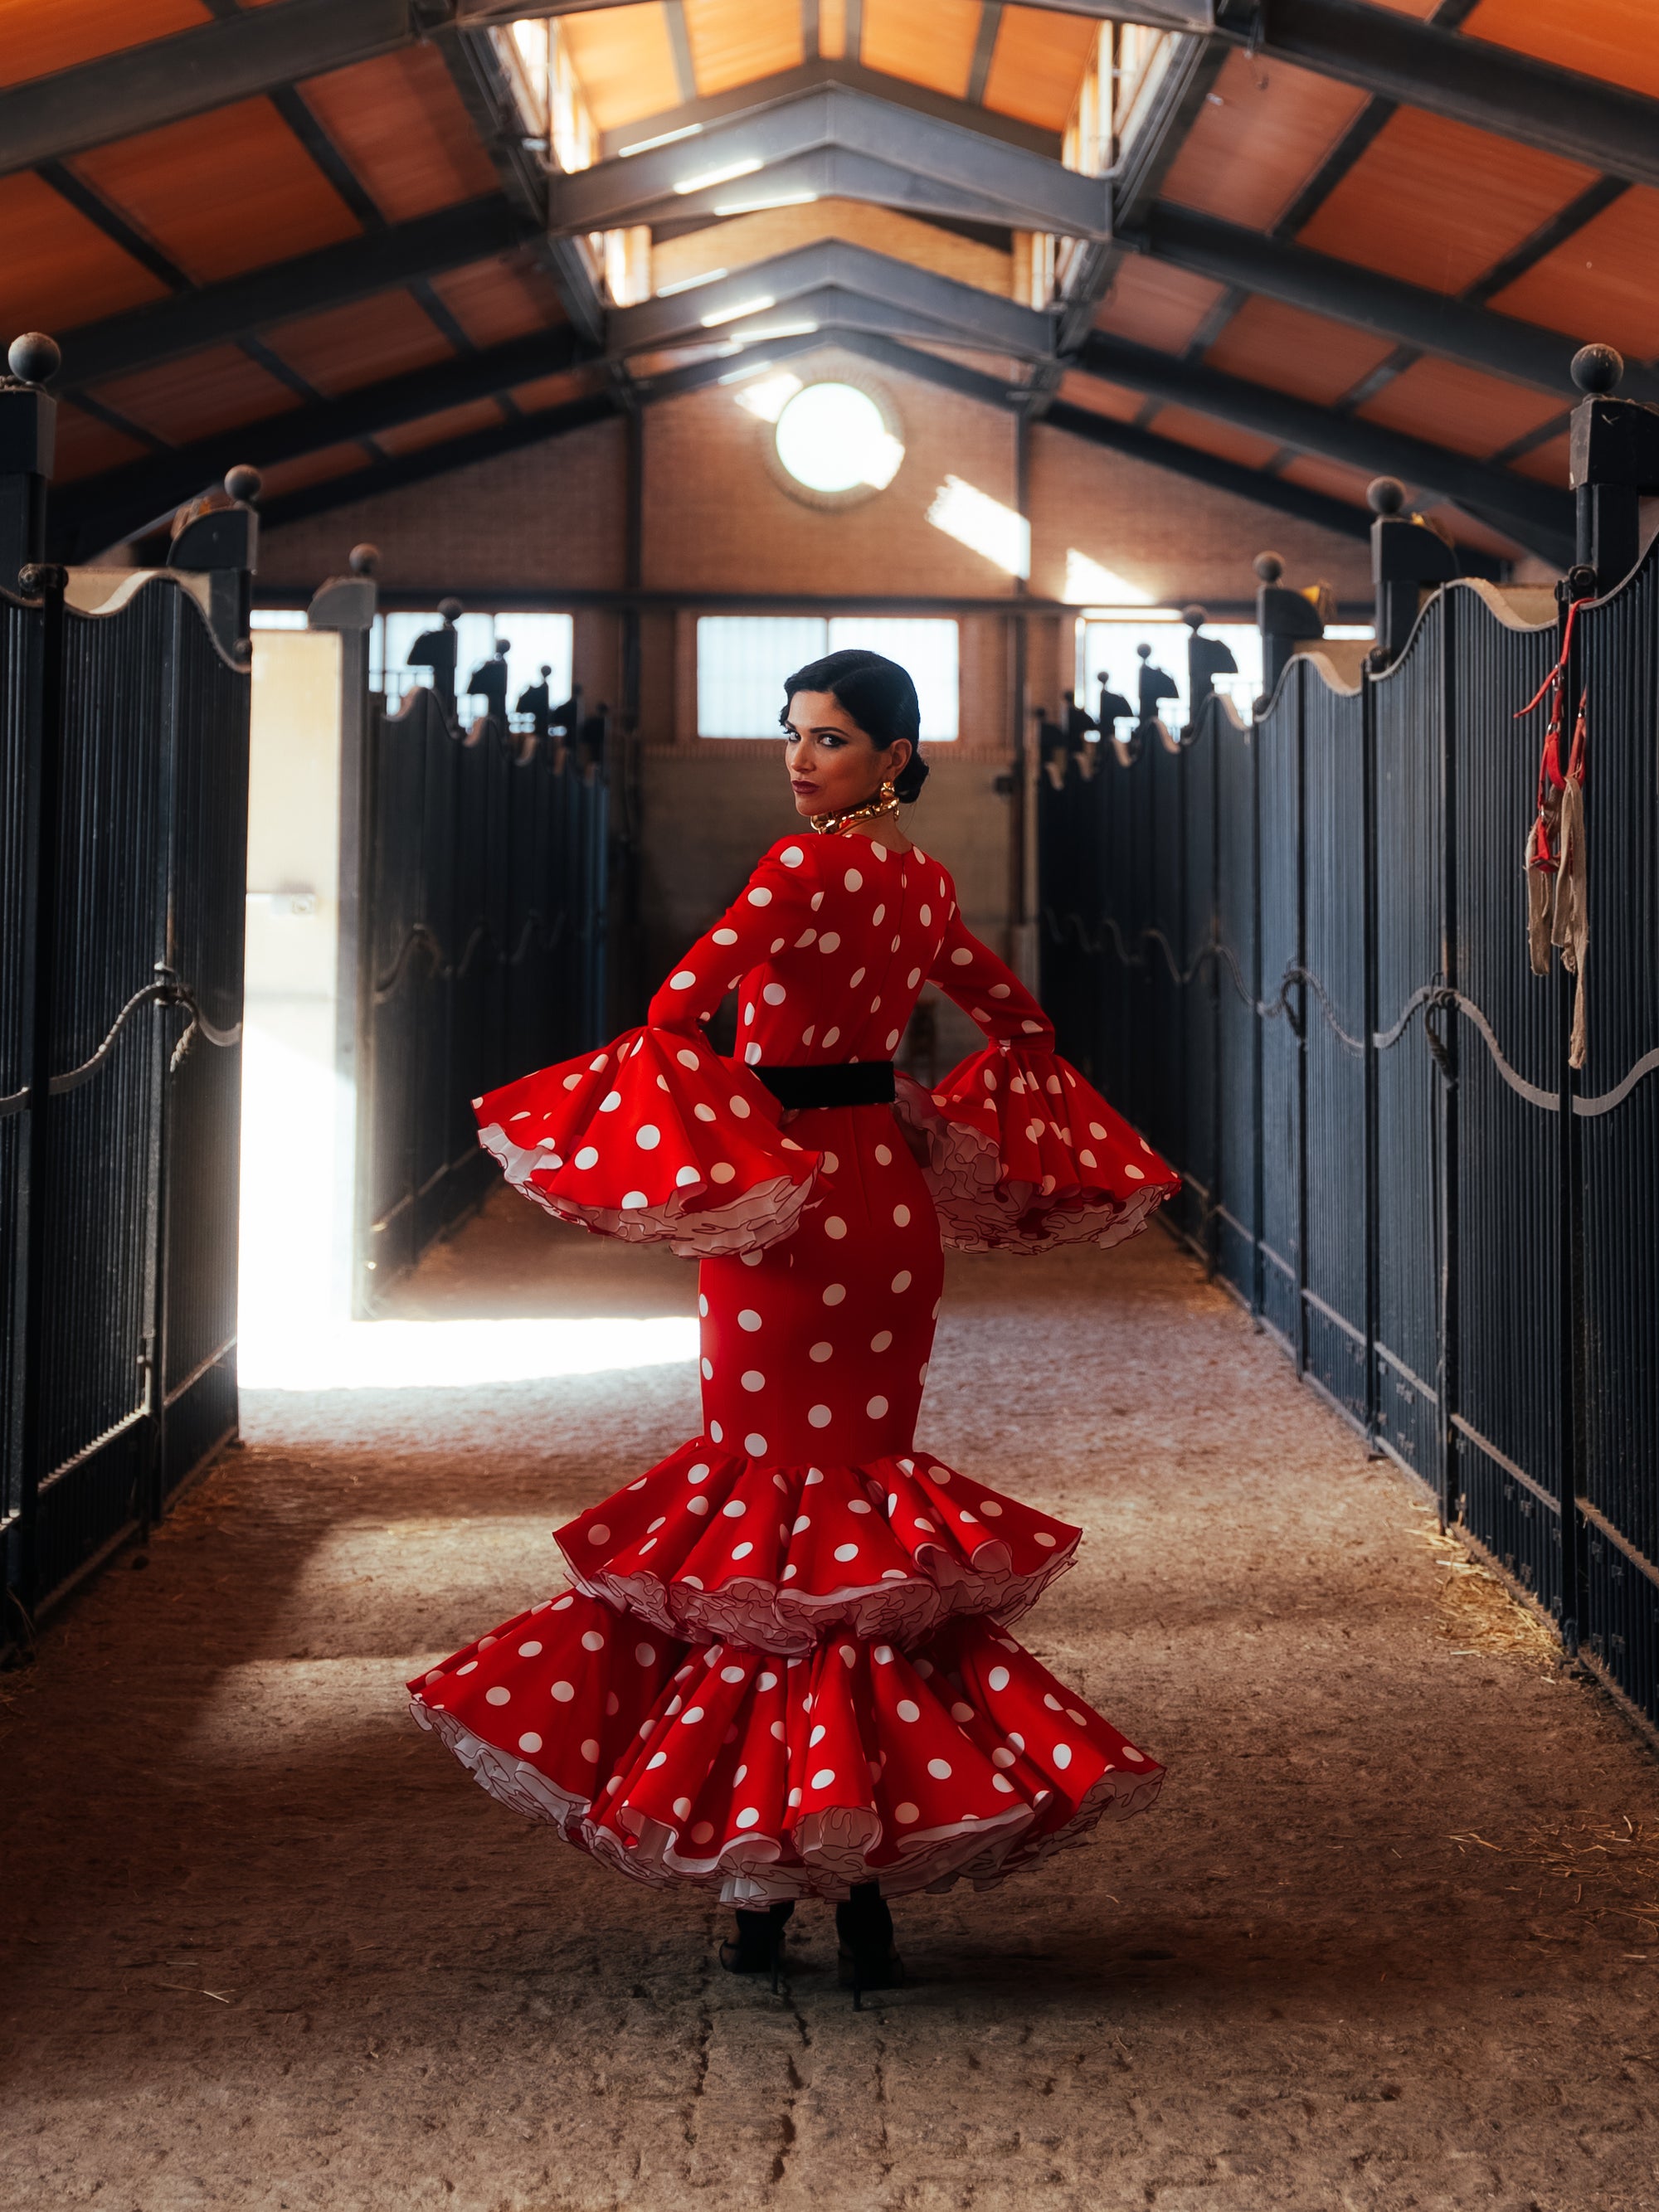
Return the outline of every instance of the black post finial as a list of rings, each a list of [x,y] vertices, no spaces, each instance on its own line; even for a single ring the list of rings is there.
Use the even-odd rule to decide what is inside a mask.
[[[1614,392],[1624,374],[1625,362],[1619,351],[1608,343],[1590,343],[1580,349],[1572,358],[1570,373],[1577,389],[1589,396],[1606,396]]]
[[[1263,584],[1271,585],[1278,583],[1284,572],[1284,562],[1277,554],[1270,551],[1264,551],[1256,557],[1253,564],[1254,572]]]
[[[262,478],[259,471],[249,465],[239,465],[228,471],[223,480],[225,491],[232,500],[241,505],[252,505],[258,497],[262,486]]]
[[[12,375],[24,384],[38,386],[46,385],[61,367],[61,349],[49,335],[37,331],[21,333],[11,342],[8,355],[8,365]]]
[[[1380,477],[1372,480],[1366,490],[1367,503],[1373,514],[1384,517],[1398,516],[1405,507],[1407,496],[1405,486],[1397,479],[1390,477]]]
[[[380,550],[372,543],[363,542],[353,547],[349,556],[348,564],[352,575],[374,578],[379,573],[381,558]]]
[[[446,622],[453,623],[459,619],[464,611],[463,602],[459,599],[452,596],[440,600],[437,611]]]

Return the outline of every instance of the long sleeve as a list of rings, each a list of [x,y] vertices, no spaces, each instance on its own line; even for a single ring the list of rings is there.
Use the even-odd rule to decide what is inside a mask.
[[[928,979],[968,1013],[995,1042],[1019,1042],[1040,1050],[1051,1048],[1054,1040],[1054,1026],[1038,1003],[1005,963],[968,931],[955,905]]]
[[[813,900],[812,884],[802,844],[790,841],[764,855],[738,898],[691,947],[653,997],[647,1015],[650,1024],[690,1031],[705,1024],[748,971],[796,939],[809,922]]]

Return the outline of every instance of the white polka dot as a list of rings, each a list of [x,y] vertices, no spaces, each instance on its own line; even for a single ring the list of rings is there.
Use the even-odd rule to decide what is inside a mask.
[[[584,1170],[591,1168],[597,1164],[599,1154],[597,1149],[591,1146],[584,1146],[574,1156],[573,1164],[576,1168]]]
[[[712,1165],[709,1171],[711,1180],[723,1186],[734,1179],[736,1173],[735,1168],[728,1163],[720,1162]]]
[[[847,1224],[841,1217],[830,1216],[826,1218],[823,1224],[825,1234],[832,1239],[839,1241],[847,1235]]]
[[[657,1752],[647,1761],[647,1771],[653,1771],[661,1767],[666,1764],[668,1754],[665,1752]]]
[[[621,1201],[622,1210],[638,1210],[646,1206],[649,1202],[646,1194],[642,1191],[636,1190],[625,1193]]]
[[[695,1705],[686,1709],[682,1717],[682,1725],[693,1725],[702,1721],[704,1717],[704,1710],[701,1705]]]
[[[919,1818],[919,1808],[914,1803],[907,1801],[894,1807],[894,1818],[899,1824],[908,1825],[913,1823]]]
[[[527,1754],[535,1754],[543,1749],[543,1738],[538,1732],[529,1731],[520,1735],[518,1741],[518,1749]]]
[[[706,1515],[709,1510],[708,1501],[706,1496],[698,1493],[687,1500],[687,1510],[694,1515],[701,1516]]]
[[[845,1286],[840,1284],[832,1284],[826,1286],[822,1294],[823,1302],[827,1305],[836,1306],[844,1301],[847,1294]]]
[[[879,1419],[886,1414],[889,1409],[889,1401],[884,1395],[875,1395],[867,1401],[866,1411],[867,1417],[872,1419]]]
[[[825,1428],[830,1422],[832,1413],[827,1405],[817,1405],[809,1409],[807,1418],[810,1425],[817,1428]]]
[[[878,1145],[874,1150],[874,1157],[878,1164],[884,1167],[891,1164],[893,1154],[890,1147],[884,1145]]]
[[[519,1656],[522,1657],[533,1657],[540,1655],[544,1647],[538,1640],[532,1639],[519,1645]]]
[[[760,1814],[757,1808],[751,1807],[744,1808],[737,1814],[734,1825],[739,1829],[746,1831],[757,1826],[760,1819]]]
[[[592,1653],[604,1649],[605,1639],[602,1633],[595,1630],[590,1630],[583,1633],[581,1639],[582,1647]]]
[[[723,1442],[723,1428],[718,1421],[710,1421],[708,1432],[711,1439],[717,1443]]]
[[[848,979],[849,988],[855,988],[862,982],[867,971],[865,968],[861,967],[854,971],[852,976]]]
[[[1122,1172],[1128,1180],[1138,1182],[1146,1179],[1145,1170],[1133,1164],[1125,1163]]]
[[[910,1271],[902,1269],[892,1279],[890,1288],[894,1294],[901,1294],[908,1290],[913,1279]]]
[[[763,908],[771,903],[773,895],[769,889],[763,886],[756,886],[750,889],[747,894],[749,903]]]
[[[1145,1756],[1133,1747],[1125,1744],[1122,1747],[1123,1757],[1136,1764],[1145,1763]]]
[[[700,1178],[697,1170],[694,1167],[688,1165],[681,1167],[676,1173],[676,1187],[683,1188],[699,1182]]]
[[[701,1359],[701,1370],[705,1380],[711,1380],[714,1373],[713,1362],[706,1356]]]
[[[738,1561],[749,1556],[755,1550],[752,1543],[745,1541],[734,1547],[731,1556],[733,1561]]]
[[[840,1035],[839,1027],[832,1026],[825,1030],[822,1042],[824,1048],[828,1049],[838,1041]]]
[[[950,1778],[952,1770],[949,1762],[941,1758],[936,1758],[929,1760],[927,1769],[929,1775],[935,1779],[942,1780]]]
[[[750,1457],[763,1457],[768,1448],[766,1437],[757,1432],[751,1432],[744,1437],[744,1450]]]
[[[745,1370],[740,1378],[743,1388],[750,1392],[757,1392],[765,1387],[765,1376],[759,1370]]]
[[[1054,1535],[1047,1532],[1040,1531],[1036,1533],[1035,1540],[1037,1545],[1044,1548],[1055,1548],[1058,1540]]]
[[[833,1786],[836,1779],[834,1769],[820,1768],[811,1777],[811,1786],[815,1790],[823,1790]]]
[[[696,974],[687,969],[675,972],[669,981],[671,988],[677,990],[684,990],[694,987],[697,981]]]
[[[984,1515],[992,1518],[1001,1517],[1004,1509],[1000,1503],[988,1498],[983,1498],[979,1502],[979,1510]]]
[[[893,1219],[896,1225],[902,1228],[909,1224],[911,1212],[908,1206],[901,1204],[893,1209]]]
[[[859,1547],[854,1543],[847,1543],[836,1547],[833,1556],[836,1561],[845,1563],[854,1559],[858,1555]]]
[[[567,1681],[561,1680],[552,1683],[550,1694],[555,1700],[562,1703],[573,1701],[574,1695],[574,1686]]]
[[[493,1705],[505,1705],[510,1699],[511,1692],[507,1687],[499,1685],[490,1687],[486,1692],[486,1701]]]
[[[896,1708],[898,1717],[906,1722],[914,1723],[920,1719],[921,1708],[914,1700],[906,1698],[899,1700]]]
[[[721,1508],[721,1517],[741,1518],[747,1510],[744,1501],[739,1498],[731,1498]]]
[[[611,1534],[608,1525],[602,1523],[596,1523],[590,1526],[587,1534],[589,1541],[595,1544],[602,1544],[609,1540]]]
[[[902,1033],[901,1030],[896,1029],[889,1034],[886,1042],[886,1050],[890,1054],[897,1045]]]
[[[697,1103],[693,1109],[695,1117],[706,1123],[713,1123],[717,1118],[715,1110],[704,1103]]]
[[[783,1004],[787,996],[786,989],[782,985],[774,982],[765,986],[761,995],[768,1005],[775,1006]]]
[[[745,1047],[744,1057],[745,1064],[752,1066],[759,1064],[763,1058],[762,1050],[758,1043],[752,1042]]]
[[[833,1346],[825,1340],[813,1345],[810,1349],[809,1356],[815,1363],[822,1364],[833,1357]]]
[[[884,1330],[878,1333],[872,1340],[870,1347],[872,1352],[884,1352],[891,1344],[893,1340],[891,1331]]]
[[[839,949],[841,939],[838,933],[832,931],[823,933],[818,941],[818,948],[822,953],[830,954]]]
[[[991,1753],[992,1764],[1000,1768],[1011,1767],[1015,1762],[1016,1753],[1005,1747],[999,1747]]]
[[[600,1755],[600,1746],[596,1739],[587,1739],[583,1741],[580,1748],[581,1756],[590,1764],[596,1764]]]
[[[1072,1747],[1064,1741],[1054,1745],[1052,1755],[1054,1765],[1063,1771],[1069,1767],[1073,1758]]]
[[[803,848],[798,845],[791,844],[782,849],[778,857],[782,864],[792,868],[799,866],[805,858]]]
[[[963,1702],[953,1702],[950,1709],[951,1717],[960,1725],[975,1718],[974,1710]]]

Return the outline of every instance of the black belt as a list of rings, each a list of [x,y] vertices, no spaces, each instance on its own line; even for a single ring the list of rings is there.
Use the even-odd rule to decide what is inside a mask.
[[[892,1061],[790,1066],[756,1065],[751,1071],[787,1110],[892,1103],[896,1097]]]

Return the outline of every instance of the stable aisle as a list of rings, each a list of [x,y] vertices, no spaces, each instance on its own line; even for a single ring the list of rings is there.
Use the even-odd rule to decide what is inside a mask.
[[[958,1889],[896,1909],[914,1985],[853,2013],[823,1906],[797,1911],[798,1970],[781,1996],[717,1969],[714,1909],[633,1886],[492,1804],[405,1715],[402,1679],[555,1586],[553,1526],[641,1471],[697,1426],[690,1265],[560,1231],[502,1190],[398,1298],[409,1322],[518,1321],[511,1333],[441,1326],[420,1385],[246,1391],[245,1436],[132,1568],[124,1555],[47,1629],[33,1669],[0,1678],[6,2107],[0,2203],[58,2208],[589,2212],[611,2207],[1201,2212],[1404,2207],[1631,2212],[1659,2200],[1659,1761],[1435,1524],[1407,1480],[1364,1450],[1160,1231],[1115,1254],[953,1257],[921,1434],[927,1448],[1085,1530],[1079,1561],[1030,1619],[1032,1648],[1170,1765],[1160,1807],[987,1899]],[[574,1372],[548,1376],[534,1316],[580,1320],[547,1336]],[[542,1379],[457,1381],[457,1344],[488,1373]]]

